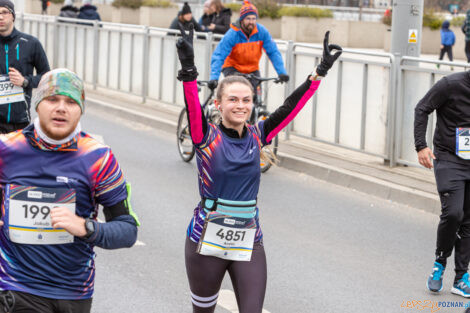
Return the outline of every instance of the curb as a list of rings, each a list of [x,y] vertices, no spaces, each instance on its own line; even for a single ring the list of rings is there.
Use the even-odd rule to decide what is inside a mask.
[[[432,213],[439,214],[441,210],[440,201],[438,195],[396,184],[392,182],[373,177],[338,167],[332,166],[326,163],[315,161],[281,152],[278,152],[278,156],[281,166],[287,169],[306,174],[325,181],[394,202],[406,205]],[[150,126],[171,133],[175,133],[177,123],[169,120],[149,115],[133,110],[88,97],[87,102],[108,112],[112,112],[117,116]]]

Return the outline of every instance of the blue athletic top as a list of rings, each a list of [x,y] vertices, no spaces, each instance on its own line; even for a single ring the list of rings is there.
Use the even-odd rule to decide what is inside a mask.
[[[311,81],[307,79],[302,85],[298,87],[270,117],[253,125],[247,125],[241,138],[228,135],[231,132],[222,125],[209,124],[205,118],[199,102],[197,85],[196,81],[184,82],[185,101],[188,112],[188,118],[192,140],[196,148],[197,163],[199,180],[199,191],[201,198],[216,199],[222,199],[232,201],[242,201],[257,200],[260,180],[260,150],[262,146],[270,144],[272,140],[299,112],[319,87],[321,81]],[[198,242],[202,231],[206,214],[200,202],[195,210],[188,229],[188,235],[194,242]],[[256,217],[257,231],[254,242],[260,241],[262,237],[258,216],[258,208],[256,208]]]
[[[83,217],[96,219],[98,212],[98,203],[108,208],[127,199],[126,183],[119,166],[110,149],[83,132],[79,133],[73,140],[61,146],[52,146],[40,139],[32,124],[24,130],[0,136],[0,182],[2,189],[2,219],[5,223],[0,232],[0,289],[20,291],[55,299],[80,299],[89,298],[93,295],[95,270],[93,246],[97,245],[107,248],[132,245],[136,238],[136,223],[130,215],[119,216],[107,223],[95,223],[97,228],[95,234],[87,241],[74,237],[72,243],[50,245],[30,244],[20,244],[10,241],[6,208],[7,198],[16,193],[38,188],[49,188],[53,190],[68,190],[67,194],[76,193],[76,215]]]

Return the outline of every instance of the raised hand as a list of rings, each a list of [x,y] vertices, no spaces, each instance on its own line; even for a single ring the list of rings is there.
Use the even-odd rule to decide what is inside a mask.
[[[323,46],[324,46],[322,60],[321,58],[321,63],[317,66],[316,73],[320,76],[326,76],[328,70],[332,67],[334,63],[342,53],[342,49],[339,45],[333,44],[329,44],[329,32],[328,30],[325,34]],[[332,55],[332,50],[338,50],[337,52]]]
[[[189,24],[189,35],[187,35],[181,23],[178,23],[179,29],[180,29],[181,37],[178,39],[176,44],[178,56],[183,70],[185,70],[194,67],[194,59],[193,38],[194,28],[193,24]]]

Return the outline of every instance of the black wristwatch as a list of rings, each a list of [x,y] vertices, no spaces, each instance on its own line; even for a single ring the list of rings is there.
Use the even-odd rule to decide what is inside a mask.
[[[81,238],[85,239],[89,239],[95,232],[95,221],[89,218],[86,218],[85,221],[85,227],[87,234]]]
[[[25,77],[22,85],[23,88],[27,88],[27,87],[29,84],[28,78],[27,80]]]

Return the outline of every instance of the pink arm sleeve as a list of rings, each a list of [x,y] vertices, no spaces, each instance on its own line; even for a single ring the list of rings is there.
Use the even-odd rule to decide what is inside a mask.
[[[266,142],[270,142],[278,133],[290,123],[305,105],[307,102],[313,95],[318,88],[320,84],[320,80],[316,81],[312,81],[309,88],[302,96],[295,107],[282,122],[271,131],[266,138]]]
[[[194,144],[200,144],[203,140],[205,133],[205,129],[207,132],[207,122],[203,114],[200,103],[198,93],[198,89],[196,80],[188,82],[183,82],[183,86],[186,106],[188,114],[188,119],[190,130],[191,138]]]

